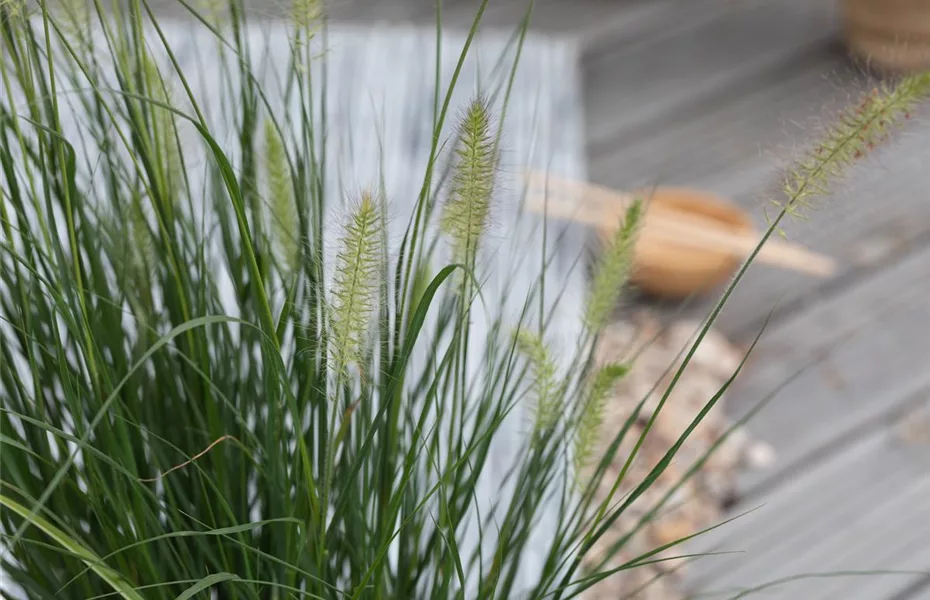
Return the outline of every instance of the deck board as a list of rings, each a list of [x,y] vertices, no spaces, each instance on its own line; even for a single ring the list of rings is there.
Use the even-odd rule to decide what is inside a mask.
[[[731,6],[723,15],[671,35],[663,36],[611,52],[602,51],[582,58],[587,83],[586,102],[588,148],[594,162],[618,149],[634,149],[637,141],[699,116],[692,107],[696,105],[717,106],[739,99],[748,81],[751,85],[756,75],[783,64],[811,44],[829,37],[834,29],[831,3],[791,0],[787,2],[754,2],[744,6]],[[603,181],[606,185],[620,182]]]
[[[747,374],[730,394],[728,409],[737,418],[801,368],[812,364],[803,374],[784,387],[748,425],[754,434],[772,442],[779,455],[772,469],[745,473],[741,479],[744,498],[733,514],[763,505],[757,512],[709,536],[709,541],[723,543],[714,550],[743,550],[740,559],[708,561],[716,566],[697,569],[692,585],[703,591],[730,586],[744,587],[806,572],[889,569],[930,571],[930,548],[925,543],[930,503],[930,438],[909,448],[898,439],[899,422],[930,399],[930,307],[925,300],[930,290],[930,250],[925,249],[867,279],[861,279],[846,292],[802,310],[764,336]],[[920,576],[877,576],[873,579],[851,576],[844,579],[809,579],[771,593],[771,597],[838,598],[903,598]],[[700,540],[696,552],[708,549],[708,540]]]
[[[923,542],[930,533],[930,466],[885,429],[879,429],[768,496],[763,506],[759,502],[741,505],[737,510],[758,509],[707,536],[697,544],[697,551],[737,551],[741,554],[706,558],[694,563],[689,585],[704,592],[744,589],[807,573],[878,570],[918,571],[930,569],[930,557]],[[870,599],[895,597],[921,579],[921,574],[848,576],[803,579],[771,589],[765,598]]]
[[[765,334],[752,358],[752,365],[747,377],[738,381],[729,400],[729,408],[738,417],[806,365],[814,365],[785,386],[749,427],[779,447],[779,459],[774,468],[747,477],[749,488],[781,475],[781,471],[804,461],[805,457],[867,422],[894,408],[894,397],[930,378],[926,365],[930,363],[930,307],[926,300],[930,291],[930,249],[925,249],[855,285],[844,293],[812,306]]]
[[[892,421],[930,395],[930,310],[925,300],[930,292],[930,203],[925,202],[930,176],[924,167],[930,127],[917,123],[856,169],[810,212],[810,222],[792,220],[783,227],[792,239],[837,258],[840,267],[834,278],[820,279],[758,266],[749,272],[719,322],[727,333],[745,340],[754,334],[776,304],[780,307],[748,370],[728,398],[730,413],[737,418],[801,367],[818,358],[820,362],[786,386],[748,426],[754,434],[774,444],[779,457],[772,470],[746,473],[740,480],[746,498],[736,511],[765,503],[765,508],[725,529],[725,550],[747,550],[740,560],[713,559],[716,569],[696,570],[695,589],[704,592],[731,586],[746,587],[805,572],[871,569],[930,570],[930,547],[923,543],[929,532],[930,470],[894,443]],[[726,195],[750,210],[761,227],[766,197],[777,186],[781,168],[817,133],[817,125],[876,82],[856,68],[839,44],[834,15],[825,2],[761,4],[652,43],[646,42],[584,57],[588,152],[592,180],[621,189],[659,183],[694,185]],[[896,599],[930,597],[922,575],[806,579],[768,592],[765,597]],[[694,305],[691,314],[706,314],[710,300]],[[842,341],[855,328],[859,335]]]

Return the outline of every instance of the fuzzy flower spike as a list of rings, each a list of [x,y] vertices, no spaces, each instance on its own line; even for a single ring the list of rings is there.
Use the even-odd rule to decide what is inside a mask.
[[[455,259],[470,267],[474,267],[480,240],[488,225],[496,166],[489,106],[484,98],[476,98],[468,106],[459,124],[458,137],[451,189],[441,217],[442,230],[450,237]]]
[[[330,344],[333,367],[337,373],[343,373],[349,365],[360,361],[374,308],[378,289],[383,227],[381,211],[377,202],[370,192],[365,191],[345,226],[337,256],[332,291],[332,302],[330,312],[332,323],[332,332]]]

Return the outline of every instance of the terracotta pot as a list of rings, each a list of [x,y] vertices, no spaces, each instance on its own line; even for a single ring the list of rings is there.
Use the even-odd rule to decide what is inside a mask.
[[[712,194],[684,188],[664,187],[651,191],[643,224],[636,245],[630,282],[646,294],[667,299],[680,299],[710,291],[730,277],[741,262],[741,257],[712,248],[699,247],[684,240],[678,241],[658,231],[655,218],[649,218],[657,210],[673,210],[680,213],[686,213],[734,231],[750,231],[754,229],[752,222],[742,209]],[[602,240],[610,239],[613,229],[599,228]]]
[[[868,66],[900,73],[930,70],[930,0],[841,0],[844,39],[849,49]]]

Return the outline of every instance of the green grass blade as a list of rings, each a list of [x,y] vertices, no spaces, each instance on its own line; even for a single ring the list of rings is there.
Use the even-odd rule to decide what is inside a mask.
[[[241,581],[237,575],[229,573],[217,573],[209,575],[187,589],[181,594],[176,597],[176,600],[189,600],[193,598],[198,594],[220,583],[234,581]]]
[[[160,338],[136,363],[116,386],[103,403],[78,444],[79,448],[86,446],[92,432],[103,419],[109,408],[117,399],[120,389],[127,383],[134,373],[140,369],[148,359],[178,336],[188,331],[211,324],[237,322],[237,319],[223,316],[197,318],[179,326]],[[76,452],[71,452],[66,461],[58,470],[46,488],[25,517],[25,521],[15,532],[11,541],[11,545],[15,545],[25,531],[44,507],[48,499],[55,490],[73,464],[76,456]]]
[[[43,517],[28,509],[4,494],[0,494],[0,504],[16,513],[21,517],[30,521],[39,529],[51,538],[64,549],[81,558],[92,570],[112,587],[124,600],[145,600],[119,574],[105,565],[89,550],[49,522]]]

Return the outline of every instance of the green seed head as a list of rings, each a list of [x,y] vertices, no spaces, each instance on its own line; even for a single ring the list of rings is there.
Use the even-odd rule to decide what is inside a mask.
[[[4,18],[17,19],[25,16],[25,0],[0,0],[0,18]]]
[[[330,311],[332,330],[330,345],[333,369],[341,373],[351,364],[360,362],[375,305],[378,288],[381,259],[383,225],[381,208],[370,192],[365,191],[345,226],[336,261]]]
[[[265,158],[264,162],[267,182],[268,205],[270,210],[269,220],[277,249],[284,266],[288,273],[296,272],[298,266],[300,250],[300,240],[299,227],[290,169],[284,144],[272,120],[268,119],[265,123]]]
[[[842,177],[853,164],[867,155],[877,146],[886,140],[891,129],[903,120],[909,119],[915,104],[930,95],[930,72],[901,78],[897,83],[885,83],[862,94],[858,102],[845,110],[821,134],[819,142],[786,173],[783,190],[786,200],[775,203],[788,214],[799,216],[802,210],[809,207],[812,199],[828,194],[830,182]]]
[[[456,260],[473,267],[481,236],[488,226],[496,166],[490,120],[490,110],[485,100],[479,97],[470,103],[458,126],[458,144],[455,154],[456,163],[454,167],[450,194],[444,206],[441,223],[442,229],[450,238]]]
[[[228,3],[224,0],[198,0],[194,5],[198,12],[200,12],[204,17],[214,21],[219,20],[220,18],[228,8]]]
[[[576,475],[580,474],[587,465],[596,446],[603,421],[604,409],[616,384],[629,373],[629,365],[612,363],[599,368],[593,376],[583,405],[580,414],[576,436],[575,455],[574,455]]]
[[[164,193],[171,198],[181,185],[182,160],[178,146],[175,114],[165,106],[171,106],[171,92],[158,67],[148,54],[142,56],[142,67],[145,85],[144,94],[153,101],[145,104],[143,109],[151,114],[151,142],[155,154],[160,159],[157,167],[160,173]]]
[[[291,14],[294,24],[299,28],[305,30],[315,27],[321,18],[322,12],[321,0],[293,0],[291,7]]]
[[[605,250],[594,272],[591,290],[586,308],[585,323],[590,330],[595,332],[601,330],[608,322],[631,271],[634,249],[643,214],[643,199],[636,196],[626,213],[623,224],[616,231],[611,241]]]
[[[552,428],[558,422],[559,410],[557,375],[556,364],[551,355],[550,349],[540,336],[522,328],[516,334],[517,347],[528,359],[532,374],[532,386],[535,399],[534,407],[534,433],[542,434]]]
[[[89,5],[86,0],[60,0],[57,13],[60,15],[57,22],[65,36],[71,41],[81,40],[86,33],[90,25],[90,18]]]

